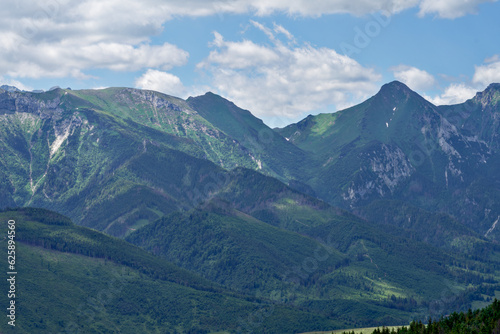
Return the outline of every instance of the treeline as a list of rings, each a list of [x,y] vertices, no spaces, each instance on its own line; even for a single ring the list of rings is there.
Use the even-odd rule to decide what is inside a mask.
[[[371,334],[440,334],[485,333],[500,334],[500,303],[496,298],[492,304],[480,310],[473,311],[469,309],[468,312],[455,312],[448,316],[433,321],[430,317],[427,324],[424,324],[420,321],[414,321],[407,327],[402,327],[395,329],[390,329],[385,327],[375,329]],[[343,334],[355,334],[355,331],[343,332]]]

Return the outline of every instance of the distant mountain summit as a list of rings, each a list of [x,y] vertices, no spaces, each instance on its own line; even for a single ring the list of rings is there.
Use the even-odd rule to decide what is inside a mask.
[[[488,104],[493,105],[497,105],[500,100],[500,83],[492,83],[482,92],[478,92],[474,98],[472,99],[476,101],[476,102],[480,102],[481,104],[488,105]]]
[[[300,148],[314,154],[321,164],[313,174],[317,176],[306,181],[322,199],[339,206],[353,209],[362,207],[376,199],[398,199],[426,209],[447,212],[466,224],[486,233],[499,215],[500,188],[499,161],[499,84],[493,84],[467,102],[451,106],[435,106],[400,82],[395,81],[383,86],[377,94],[359,105],[331,114],[323,114],[308,117],[302,121],[277,130]]]
[[[14,86],[5,85],[1,85],[0,88],[2,90],[9,92],[19,92],[22,90],[20,90]]]
[[[255,158],[258,165],[258,169],[283,181],[294,179],[305,172],[299,162],[306,159],[305,152],[290,143],[284,138],[269,127],[261,120],[253,115],[250,111],[242,109],[226,99],[213,93],[209,92],[202,96],[188,98],[186,102],[189,106],[195,110],[205,119],[222,131],[236,140],[249,150]]]

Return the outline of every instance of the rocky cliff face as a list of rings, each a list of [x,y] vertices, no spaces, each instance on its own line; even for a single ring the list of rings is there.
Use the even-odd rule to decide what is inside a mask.
[[[368,163],[360,169],[359,176],[352,181],[346,192],[342,195],[344,200],[348,203],[350,207],[354,207],[359,200],[364,200],[374,196],[379,196],[383,197],[393,194],[397,187],[409,179],[415,170],[409,159],[399,147],[382,144],[377,149],[370,152],[363,153],[361,158]]]

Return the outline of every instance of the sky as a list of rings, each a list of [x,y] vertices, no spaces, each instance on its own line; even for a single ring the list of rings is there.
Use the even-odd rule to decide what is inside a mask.
[[[173,0],[169,1],[153,0],[50,0],[9,2],[0,0],[0,84],[12,85],[24,90],[47,90],[54,86],[76,89],[99,89],[116,86],[149,89],[183,98],[201,95],[208,91],[218,94],[249,110],[270,126],[283,126],[301,120],[309,114],[337,111],[359,103],[374,95],[383,84],[397,79],[437,105],[463,102],[494,82],[500,82],[500,4],[495,0],[239,0]]]

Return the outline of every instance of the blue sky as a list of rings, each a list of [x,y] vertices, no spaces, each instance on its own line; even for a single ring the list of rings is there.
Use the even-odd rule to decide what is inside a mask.
[[[250,111],[271,126],[282,126],[319,112],[333,112],[361,102],[376,93],[381,85],[396,79],[401,81],[436,104],[449,104],[463,102],[492,82],[500,82],[500,5],[495,1],[472,0],[396,0],[365,1],[347,0],[314,1],[296,0],[230,0],[208,1],[197,0],[145,1],[52,0],[36,2],[20,0],[14,6],[4,4],[0,17],[0,83],[13,85],[23,89],[48,89],[53,86],[76,89],[122,86],[150,89],[185,98],[211,91],[221,95]]]

